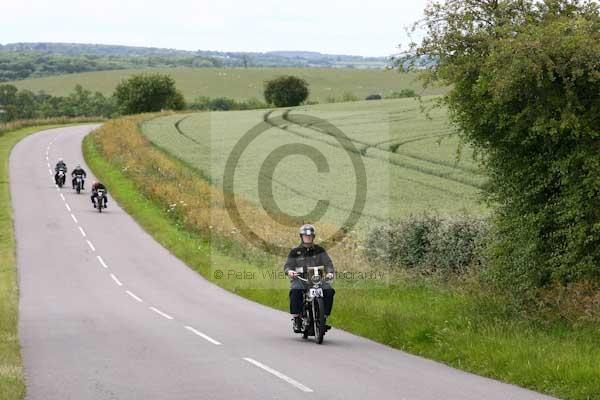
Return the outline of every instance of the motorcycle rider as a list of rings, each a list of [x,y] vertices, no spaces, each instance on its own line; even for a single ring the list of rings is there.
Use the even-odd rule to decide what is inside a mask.
[[[97,208],[97,204],[96,200],[98,197],[98,190],[103,189],[106,193],[107,195],[107,190],[105,186],[101,183],[97,181],[94,181],[92,185],[91,190],[92,194],[91,195],[91,200],[93,204],[94,208]],[[107,206],[108,198],[106,195],[104,198],[105,200],[105,204],[103,205]]]
[[[62,157],[59,157],[57,163],[55,167],[55,183],[58,184],[58,177],[59,171],[63,171],[66,175],[67,169],[67,167]]]
[[[72,183],[73,189],[75,189],[76,181],[76,176],[80,175],[84,178],[88,177],[87,176],[86,172],[78,163],[75,168],[72,172],[71,174],[72,178]],[[82,181],[82,189],[84,189],[85,180],[83,178]]]
[[[300,273],[296,272],[296,268],[302,267],[304,273],[308,272],[306,267],[324,266],[327,280],[331,280],[334,275],[334,267],[331,259],[324,248],[314,243],[314,239],[316,235],[315,227],[311,224],[303,224],[299,230],[299,235],[301,239],[301,244],[291,249],[284,265],[284,271],[291,279],[291,288],[289,293],[290,303],[290,312],[293,317],[293,328],[295,333],[300,333],[302,328],[302,321],[301,316],[303,305],[303,293],[305,289],[305,283],[298,279],[293,279]],[[327,281],[323,281],[323,285],[324,313],[326,318],[330,315],[332,308],[335,291]]]

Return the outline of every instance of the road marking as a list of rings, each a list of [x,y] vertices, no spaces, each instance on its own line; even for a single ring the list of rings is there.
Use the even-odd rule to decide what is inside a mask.
[[[70,213],[72,214],[70,214],[75,223],[79,223],[78,222],[75,216],[73,215],[75,214]]]
[[[66,200],[63,194],[61,193],[60,192],[60,196],[64,202],[65,200],[66,202]]]
[[[252,364],[268,372],[289,383],[299,389],[305,392],[313,392],[313,390],[304,385],[285,375],[280,372],[261,363],[251,358],[244,357],[243,359]]]
[[[173,320],[174,318],[163,312],[154,307],[149,307],[151,310],[164,317],[165,318],[170,319],[168,320]]]
[[[71,209],[68,203],[65,203],[65,205],[68,211],[71,212]]]
[[[86,234],[84,230],[79,226],[80,227],[78,227],[83,237],[86,237]]]
[[[121,286],[123,285],[114,274],[111,273],[110,275],[113,280],[114,280],[117,285]]]
[[[92,243],[88,240],[87,241],[87,242],[92,251],[96,251],[96,250]]]
[[[108,267],[104,261],[101,257],[102,256],[97,256],[97,258],[102,266],[106,269],[108,269]]]
[[[50,164],[48,161],[47,165],[49,169],[51,168]]]
[[[216,345],[221,345],[221,343],[217,341],[205,334],[201,332],[200,332],[193,328],[189,326],[185,326],[186,329],[190,331],[208,341]]]
[[[49,169],[49,174],[52,176],[53,175],[51,169]]]
[[[126,293],[133,298],[139,302],[143,302],[143,300],[128,290],[126,290]]]

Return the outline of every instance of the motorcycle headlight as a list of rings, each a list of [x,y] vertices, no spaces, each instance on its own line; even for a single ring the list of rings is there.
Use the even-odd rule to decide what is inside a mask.
[[[321,276],[319,275],[312,275],[311,278],[311,282],[313,283],[317,283],[321,282]]]

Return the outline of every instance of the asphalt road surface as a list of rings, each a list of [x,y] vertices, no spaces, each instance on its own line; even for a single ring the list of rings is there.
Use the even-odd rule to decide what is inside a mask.
[[[109,207],[101,216],[90,204],[89,189],[93,176],[83,162],[81,141],[95,126],[90,125],[47,130],[26,138],[15,147],[10,157],[10,182],[16,230],[20,297],[20,339],[23,351],[28,400],[101,399],[343,399],[472,400],[550,399],[543,395],[464,372],[378,344],[336,329],[329,331],[322,346],[291,333],[289,315],[234,295],[208,282],[164,249],[110,198]],[[86,191],[78,195],[68,186],[60,190],[53,184],[53,168],[58,157],[64,158],[70,170],[78,162],[88,171]]]

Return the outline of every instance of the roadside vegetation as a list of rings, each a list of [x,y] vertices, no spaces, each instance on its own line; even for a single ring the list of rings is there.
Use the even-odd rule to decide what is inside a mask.
[[[335,326],[397,348],[445,362],[456,367],[568,399],[588,399],[600,396],[600,383],[598,379],[599,339],[594,322],[579,321],[574,324],[562,319],[533,319],[525,317],[516,309],[510,306],[502,295],[487,289],[475,274],[451,275],[445,280],[434,274],[427,280],[407,269],[390,269],[383,266],[372,266],[371,271],[382,273],[385,279],[339,279],[336,285],[338,300],[331,321]],[[238,294],[282,310],[287,310],[287,280],[263,278],[263,272],[278,271],[283,260],[273,256],[267,256],[244,243],[228,220],[222,201],[223,197],[197,170],[174,158],[152,145],[140,131],[140,124],[157,116],[126,117],[110,122],[86,138],[84,145],[85,159],[98,177],[108,184],[117,201],[152,235],[177,256],[208,279]],[[331,252],[338,265],[351,265],[364,254],[355,238],[349,237]],[[237,279],[215,279],[213,271],[223,269],[257,271],[257,279],[250,282]],[[288,235],[270,238],[284,245],[295,244],[295,231]],[[267,224],[270,219],[261,219],[261,209],[251,210],[253,204],[243,202],[240,206]],[[324,236],[331,227],[324,224],[322,230]],[[260,234],[267,234],[272,227],[266,226]],[[363,258],[364,265],[370,264]]]

